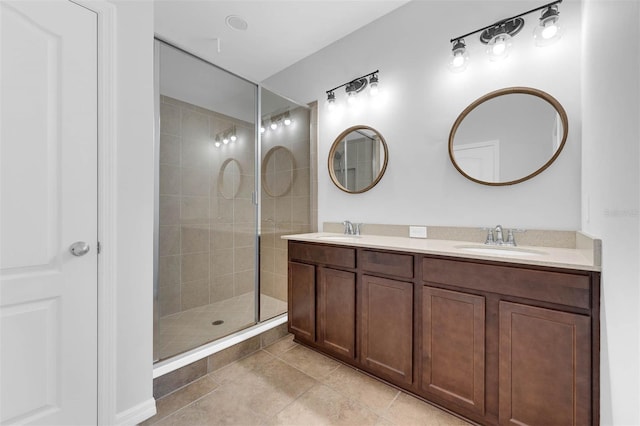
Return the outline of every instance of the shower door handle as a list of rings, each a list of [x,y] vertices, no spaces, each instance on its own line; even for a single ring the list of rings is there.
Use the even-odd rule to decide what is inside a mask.
[[[72,255],[79,257],[83,256],[89,252],[90,251],[90,247],[88,243],[81,241],[79,241],[74,243],[69,247],[69,251],[70,251]]]

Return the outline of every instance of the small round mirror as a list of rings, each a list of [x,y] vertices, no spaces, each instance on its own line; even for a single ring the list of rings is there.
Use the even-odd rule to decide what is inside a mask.
[[[512,87],[492,92],[476,100],[463,111],[454,123],[449,138],[449,153],[452,163],[461,174],[472,181],[487,185],[511,185],[533,178],[551,165],[563,149],[568,134],[568,122],[566,112],[558,101],[550,95],[540,90],[523,87]]]
[[[374,187],[381,179],[386,169],[388,160],[388,150],[385,140],[379,132],[369,126],[359,125],[348,128],[337,137],[330,150],[328,158],[328,167],[330,176],[334,184],[340,189],[349,193],[362,193]]]
[[[281,197],[287,194],[291,189],[295,176],[295,160],[293,155],[290,150],[283,146],[275,146],[268,151],[263,160],[262,175],[262,182],[264,191],[271,197]]]
[[[221,166],[218,176],[217,188],[220,195],[226,199],[234,199],[236,196],[240,188],[242,176],[239,162],[235,158],[230,158],[225,160]]]

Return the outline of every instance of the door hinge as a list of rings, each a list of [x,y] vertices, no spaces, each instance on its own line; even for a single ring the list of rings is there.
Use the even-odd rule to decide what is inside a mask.
[[[98,240],[97,245],[97,254],[100,254],[101,252],[101,244]]]

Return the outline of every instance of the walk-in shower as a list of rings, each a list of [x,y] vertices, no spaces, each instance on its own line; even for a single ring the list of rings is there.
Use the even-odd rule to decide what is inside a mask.
[[[280,235],[312,231],[312,174],[310,156],[310,110],[163,42],[156,40],[156,111],[158,115],[156,209],[154,357],[156,361],[167,359],[282,314],[286,312],[287,290],[286,243],[280,239]]]

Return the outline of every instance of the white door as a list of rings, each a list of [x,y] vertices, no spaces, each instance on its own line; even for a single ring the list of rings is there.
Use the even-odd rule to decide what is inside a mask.
[[[95,424],[97,420],[97,67],[97,17],[95,13],[68,1],[4,1],[0,2],[0,345],[0,423],[5,424],[41,424],[54,425]],[[69,247],[76,242],[86,242],[90,250],[82,256],[81,246],[74,256]]]
[[[469,176],[485,182],[499,182],[499,141],[495,140],[486,142],[463,144],[454,147],[454,155],[457,165]]]

